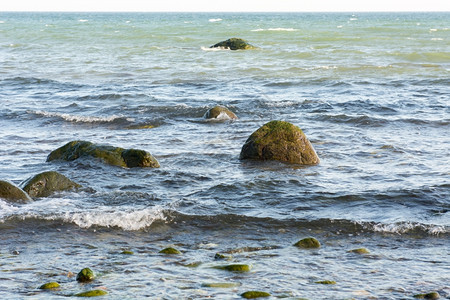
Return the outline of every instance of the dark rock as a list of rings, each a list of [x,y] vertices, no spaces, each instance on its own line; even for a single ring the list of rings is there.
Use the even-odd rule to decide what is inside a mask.
[[[282,121],[272,121],[267,123],[254,132],[247,140],[243,146],[240,155],[240,159],[273,160],[283,161],[296,164],[311,165],[318,164],[320,161],[313,147],[300,128],[288,122]]]
[[[48,171],[36,175],[28,179],[21,184],[21,186],[25,192],[26,192],[32,197],[46,197],[53,193],[53,192],[66,190],[81,187],[80,185],[72,181],[63,175],[55,171]]]
[[[264,297],[269,297],[272,295],[266,292],[258,291],[248,291],[241,294],[241,297],[248,299],[252,299]]]
[[[236,115],[228,109],[222,106],[215,106],[207,111],[204,116],[204,118],[209,119],[223,120],[227,120],[234,119],[232,120],[238,119]]]
[[[306,249],[320,248],[320,242],[316,239],[312,237],[308,237],[301,240],[294,244],[294,246],[301,248]]]
[[[89,282],[93,280],[94,280],[95,276],[93,272],[90,268],[83,268],[77,275],[76,280],[79,282]]]
[[[157,160],[149,153],[143,150],[131,149],[125,149],[118,147],[94,144],[87,141],[73,141],[51,152],[47,157],[47,161],[60,160],[72,161],[82,157],[90,157],[99,158],[107,164],[124,167],[150,167],[157,168],[160,166]]]
[[[427,293],[414,295],[414,298],[419,299],[429,299],[433,300],[435,299],[439,299],[440,297],[439,293],[435,292],[429,292],[431,293]]]
[[[0,180],[0,198],[9,201],[17,203],[28,203],[33,201],[31,197],[24,191],[12,183],[8,181],[6,181]]]
[[[249,44],[249,43],[242,39],[238,38],[230,38],[230,39],[220,42],[210,47],[211,48],[221,48],[233,50],[243,50],[254,49],[255,47]]]

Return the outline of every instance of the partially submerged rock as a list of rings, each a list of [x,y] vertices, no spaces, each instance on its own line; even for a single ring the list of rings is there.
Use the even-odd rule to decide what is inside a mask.
[[[159,253],[164,254],[174,255],[178,255],[182,253],[178,250],[172,247],[169,247],[164,249],[160,251],[159,252]]]
[[[282,121],[272,121],[267,123],[251,134],[243,146],[240,155],[240,159],[274,160],[306,165],[311,165],[318,164],[320,160],[310,142],[300,128],[288,122]]]
[[[47,157],[47,161],[60,160],[72,161],[82,157],[91,157],[98,158],[108,164],[113,165],[132,168],[133,167],[150,167],[157,168],[160,166],[157,160],[149,153],[147,151],[135,149],[123,149],[123,148],[105,145],[100,145],[85,141],[73,141],[51,152]]]
[[[109,294],[106,291],[102,290],[92,290],[90,291],[83,292],[73,295],[76,297],[94,297],[106,295]]]
[[[242,39],[238,38],[230,38],[230,39],[217,43],[209,48],[221,48],[233,50],[243,50],[254,49],[255,47],[250,44],[246,41]]]
[[[249,265],[245,264],[232,264],[230,265],[219,266],[215,267],[215,268],[232,272],[249,272],[251,268]]]
[[[235,282],[214,282],[212,283],[204,283],[203,282],[202,287],[217,288],[232,288],[240,286],[242,284]]]
[[[46,197],[53,193],[53,192],[67,190],[75,188],[82,187],[80,185],[74,182],[65,176],[55,171],[48,171],[36,175],[28,179],[21,184],[22,188],[26,192],[32,197]]]
[[[301,240],[294,244],[294,246],[305,249],[309,249],[320,248],[320,242],[316,239],[312,237],[308,237]]]
[[[237,116],[231,111],[225,107],[221,106],[215,106],[207,111],[204,116],[205,119],[222,120],[233,120],[237,119]]]
[[[348,251],[349,253],[364,254],[368,254],[371,252],[368,249],[364,248],[356,248],[358,249],[353,249]]]
[[[93,272],[90,268],[83,268],[77,275],[76,280],[79,282],[89,282],[93,280],[94,280],[95,276]]]
[[[60,287],[59,283],[55,282],[51,282],[44,284],[39,287],[39,289],[56,289]]]
[[[427,293],[414,295],[414,298],[419,299],[439,299],[440,297],[439,293],[435,292],[429,292],[431,293]]]
[[[270,293],[259,291],[248,291],[241,294],[241,297],[248,299],[252,299],[264,297],[270,297],[271,295]]]
[[[28,203],[33,201],[31,197],[24,191],[20,188],[14,184],[8,181],[0,180],[0,198],[9,201],[17,203]]]
[[[324,280],[320,281],[316,281],[315,283],[317,284],[332,285],[336,284],[336,282],[331,280]]]

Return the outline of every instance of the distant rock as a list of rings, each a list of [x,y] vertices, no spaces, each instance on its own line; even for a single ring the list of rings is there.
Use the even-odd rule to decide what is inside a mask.
[[[39,289],[56,289],[60,287],[59,283],[55,282],[51,282],[44,284],[39,287]]]
[[[106,295],[109,294],[106,291],[102,290],[91,290],[89,291],[83,292],[73,295],[76,297],[94,297]]]
[[[0,198],[9,201],[17,203],[28,203],[33,201],[31,197],[24,191],[20,188],[12,183],[8,181],[0,180]]]
[[[439,293],[435,292],[429,292],[431,293],[419,294],[412,296],[417,299],[439,299],[440,297]]]
[[[89,282],[94,280],[95,276],[93,272],[90,268],[83,268],[77,275],[76,280],[79,282]]]
[[[72,161],[82,157],[91,157],[98,158],[108,164],[117,166],[133,168],[134,167],[150,167],[157,168],[160,166],[157,160],[149,153],[147,151],[135,149],[123,149],[123,148],[105,145],[94,144],[87,141],[73,141],[51,152],[47,157],[47,161],[60,160]]]
[[[178,255],[182,253],[178,250],[172,247],[168,247],[168,248],[163,249],[158,253],[172,255]]]
[[[349,253],[364,254],[368,254],[371,252],[368,249],[364,248],[356,248],[358,249],[353,249],[348,251]]]
[[[310,142],[300,128],[288,122],[282,121],[272,121],[267,123],[254,132],[247,140],[243,146],[240,155],[240,159],[271,160],[275,160],[298,164],[309,165],[318,164],[320,160]]]
[[[74,182],[65,176],[55,171],[48,171],[36,175],[28,179],[21,184],[21,186],[26,193],[33,198],[38,197],[46,197],[57,191],[62,191],[80,187],[82,186]]]
[[[245,50],[252,49],[256,48],[244,40],[239,38],[230,38],[230,39],[220,42],[210,47],[211,48],[221,48],[233,50]]]
[[[301,240],[293,245],[299,248],[307,249],[320,248],[321,245],[319,241],[316,239],[312,237],[308,237]]]
[[[234,120],[239,118],[231,111],[225,107],[221,106],[215,106],[207,111],[204,116],[205,119],[225,120]]]
[[[245,264],[229,264],[231,265],[217,266],[214,268],[233,272],[249,272],[251,268],[249,265]]]
[[[266,297],[270,297],[271,295],[270,293],[259,291],[248,291],[241,294],[241,297],[248,299],[252,299]]]

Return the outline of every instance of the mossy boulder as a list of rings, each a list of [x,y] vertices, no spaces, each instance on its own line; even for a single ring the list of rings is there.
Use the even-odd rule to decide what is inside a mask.
[[[249,265],[245,264],[232,264],[230,265],[219,266],[215,267],[215,268],[232,272],[249,272],[251,268]]]
[[[305,238],[295,243],[294,246],[299,247],[297,248],[309,249],[320,248],[321,245],[319,241],[316,239],[312,237],[307,237],[309,238]]]
[[[39,287],[39,289],[56,289],[60,287],[59,283],[55,282],[51,282],[44,284]]]
[[[353,249],[348,251],[349,253],[362,254],[368,254],[371,252],[367,249],[365,248],[356,248],[358,249]]]
[[[211,48],[221,48],[233,50],[243,50],[254,49],[255,47],[250,44],[246,41],[242,39],[238,38],[230,38],[230,39],[217,43],[210,47]]]
[[[149,153],[143,150],[133,149],[123,149],[123,148],[106,145],[95,144],[87,141],[72,141],[51,152],[47,157],[47,161],[60,160],[72,161],[82,157],[92,157],[100,159],[106,163],[112,165],[131,168],[134,167],[150,167],[157,168],[160,166],[157,160]]]
[[[439,293],[435,292],[429,292],[431,293],[427,293],[414,295],[414,298],[419,299],[429,299],[433,300],[435,299],[439,299],[440,297]]]
[[[259,291],[248,291],[241,294],[241,297],[248,299],[252,299],[264,297],[270,297],[271,295],[270,293]]]
[[[90,268],[83,268],[77,275],[76,280],[79,282],[89,282],[94,280],[95,276],[93,272]]]
[[[46,197],[52,194],[53,192],[67,190],[82,187],[65,176],[55,171],[48,171],[36,175],[32,177],[21,183],[21,186],[25,192],[26,192],[32,197]]]
[[[207,111],[204,116],[205,119],[214,120],[233,120],[238,119],[236,115],[231,111],[227,108],[222,106],[215,106]]]
[[[163,254],[174,255],[178,255],[182,253],[178,250],[172,247],[169,247],[164,249],[160,251],[159,252],[159,253]]]
[[[282,121],[272,121],[267,123],[251,134],[243,146],[240,155],[240,159],[271,160],[275,160],[304,165],[314,165],[319,163],[320,161],[312,145],[300,128],[288,122]]]
[[[0,198],[11,202],[20,203],[28,203],[33,201],[31,197],[24,191],[19,187],[12,183],[8,181],[0,180]]]
[[[109,294],[106,291],[102,290],[92,290],[90,291],[83,292],[73,295],[76,297],[94,297],[106,295]]]

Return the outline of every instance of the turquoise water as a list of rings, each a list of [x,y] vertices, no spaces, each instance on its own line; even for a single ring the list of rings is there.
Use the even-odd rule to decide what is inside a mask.
[[[110,299],[136,298],[175,299],[241,299],[240,294],[248,290],[265,290],[274,298],[343,299],[408,299],[418,293],[436,291],[444,298],[450,296],[449,277],[449,104],[450,68],[449,13],[202,14],[98,13],[0,13],[0,177],[18,184],[41,171],[55,170],[83,185],[83,189],[56,194],[22,205],[0,200],[0,298],[59,299],[96,287],[107,291]],[[307,167],[275,162],[239,161],[240,149],[250,134],[269,120],[286,120],[300,127],[309,138],[321,160],[320,165]],[[77,139],[110,145],[148,150],[162,164],[159,169],[121,168],[104,165],[92,159],[69,162],[46,162],[47,154],[68,142]],[[202,116],[213,105],[225,105],[238,115],[237,121],[208,122]],[[258,48],[253,50],[235,51],[208,48],[214,43],[239,36]],[[307,235],[317,237],[323,246],[317,250],[299,250],[291,245]],[[92,267],[98,278],[91,284],[78,284],[73,276],[84,267]],[[231,273],[214,268],[227,263],[244,263],[252,265],[250,273]],[[157,251],[172,245],[184,252],[181,256],[165,257]],[[59,281],[62,289],[49,292],[38,290],[41,283]],[[237,283],[232,288],[210,288],[202,285],[211,282]],[[232,254],[231,262],[214,260],[216,252]],[[359,255],[347,251],[365,246],[371,254]],[[322,280],[335,280],[335,285],[315,284]],[[134,255],[122,255],[123,250],[133,251]]]

